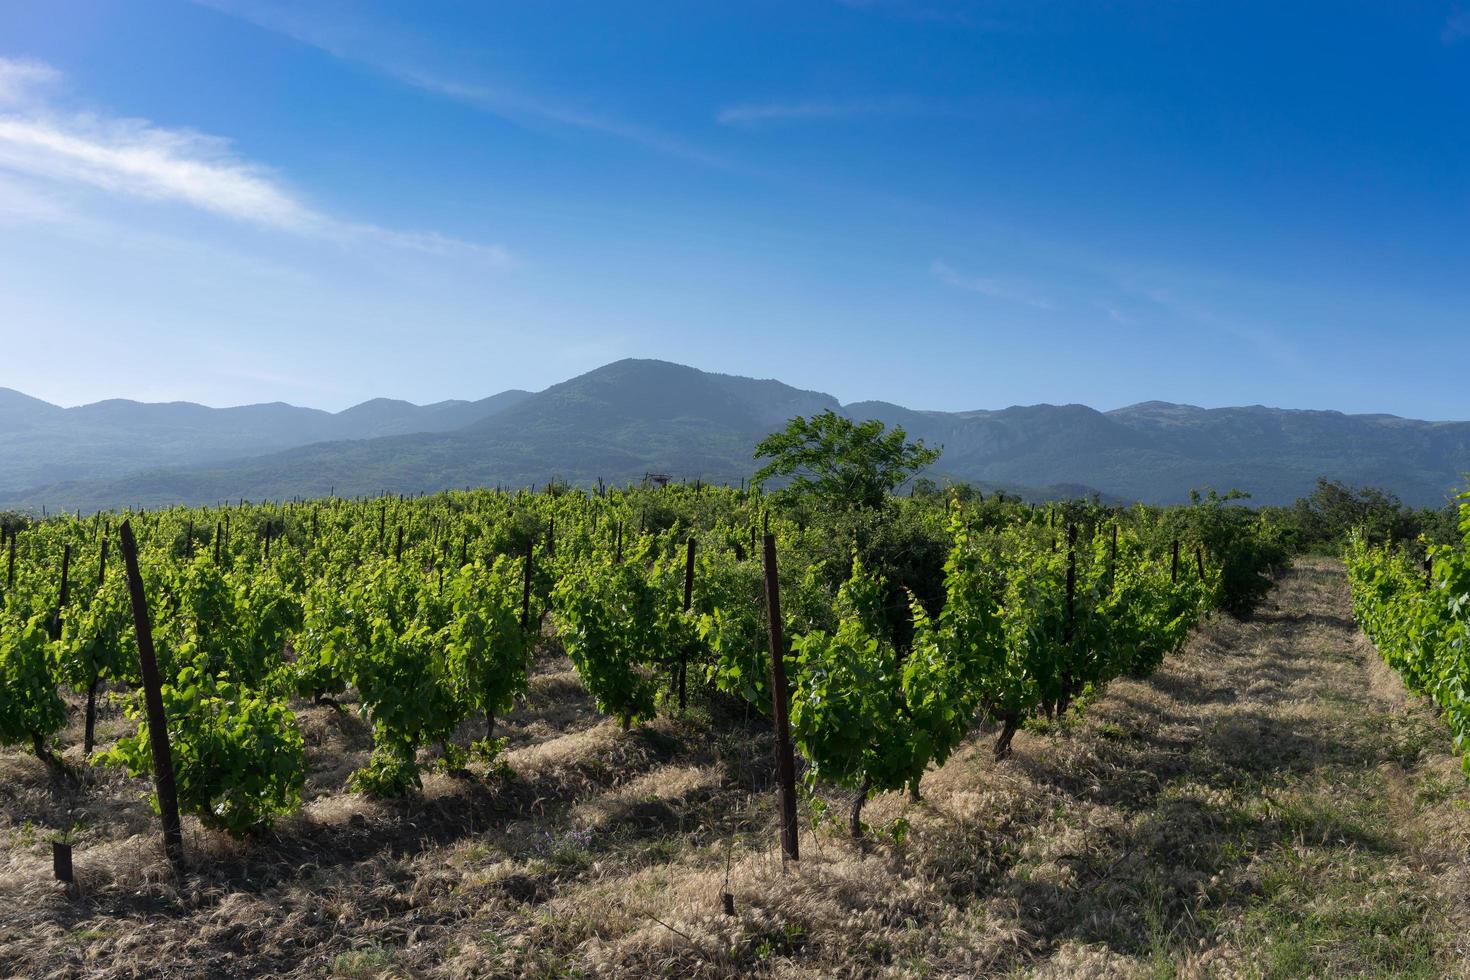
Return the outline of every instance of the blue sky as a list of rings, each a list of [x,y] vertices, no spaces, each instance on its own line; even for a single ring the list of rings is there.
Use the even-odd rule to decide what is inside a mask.
[[[1331,3],[864,0],[763,3],[315,3],[266,0],[14,0],[0,6],[0,384],[68,405],[117,396],[224,404],[277,400],[337,409],[378,394],[423,402],[544,386],[623,356],[656,357],[828,391],[846,401],[874,398],[935,410],[1078,401],[1104,409],[1153,398],[1214,406],[1251,403],[1470,419],[1470,4],[1338,0]]]

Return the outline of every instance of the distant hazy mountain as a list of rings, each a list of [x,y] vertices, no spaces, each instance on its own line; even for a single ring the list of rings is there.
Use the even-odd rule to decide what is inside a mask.
[[[425,491],[470,485],[529,485],[557,477],[577,483],[638,481],[648,472],[734,484],[752,472],[754,443],[792,416],[832,409],[860,419],[877,417],[945,449],[929,476],[1072,495],[1094,491],[1117,498],[1169,503],[1185,499],[1192,487],[1248,489],[1259,503],[1285,503],[1310,490],[1318,476],[1386,487],[1413,504],[1441,504],[1470,471],[1470,422],[1418,422],[1389,416],[1249,407],[1217,409],[1149,402],[1103,413],[1081,405],[1041,405],[956,413],[917,411],[877,401],[842,406],[831,396],[767,381],[713,374],[661,361],[623,360],[533,394],[510,392],[479,402],[449,402],[423,407],[379,400],[334,415],[281,405],[216,410],[184,405],[155,406],[113,402],[65,410],[0,390],[0,446],[14,446],[15,432],[64,431],[58,414],[106,411],[107,425],[87,428],[90,451],[58,439],[49,458],[36,436],[29,445],[31,473],[68,471],[88,479],[19,479],[7,469],[0,498],[30,506],[99,507],[319,495]],[[128,443],[146,438],[154,455],[133,455],[135,472],[117,476],[129,459]],[[177,465],[185,450],[209,454],[185,468]],[[89,465],[86,452],[99,452],[103,461]]]
[[[336,413],[276,403],[217,409],[184,402],[153,404],[124,400],[108,400],[73,408],[61,407],[0,387],[0,499],[47,483],[115,477],[149,468],[194,466],[264,454],[327,440],[362,439],[405,433],[450,431],[484,419],[529,396],[529,392],[509,391],[477,401],[447,401],[425,406],[379,398]]]

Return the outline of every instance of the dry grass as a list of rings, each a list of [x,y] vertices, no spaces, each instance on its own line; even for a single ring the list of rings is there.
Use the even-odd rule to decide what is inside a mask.
[[[17,754],[0,755],[0,975],[72,977],[276,976],[399,977],[559,976],[804,977],[1465,976],[1470,955],[1470,796],[1442,729],[1424,706],[1409,698],[1350,624],[1340,567],[1313,559],[1292,570],[1252,622],[1216,621],[1151,680],[1118,682],[1067,723],[1022,731],[1011,760],[994,764],[982,736],[925,779],[923,803],[882,795],[866,813],[881,843],[863,854],[829,821],[803,833],[803,861],[783,870],[773,834],[769,738],[758,723],[711,719],[706,708],[627,733],[600,718],[556,651],[542,655],[528,704],[500,724],[512,775],[470,780],[432,775],[415,802],[378,804],[343,792],[346,773],[365,758],[371,739],[356,715],[314,706],[301,711],[311,765],[307,809],[260,838],[240,845],[191,825],[187,840],[195,870],[183,883],[165,875],[140,785],[112,774],[92,774],[76,789],[54,783],[44,767]],[[49,882],[49,836],[61,830],[74,839],[81,895],[71,897]],[[735,895],[736,915],[723,914],[721,892]]]

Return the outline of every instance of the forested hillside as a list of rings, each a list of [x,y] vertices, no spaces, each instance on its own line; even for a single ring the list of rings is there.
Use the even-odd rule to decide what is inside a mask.
[[[583,485],[640,481],[647,473],[737,485],[752,472],[751,450],[762,435],[787,417],[833,410],[855,419],[877,418],[945,450],[926,478],[958,480],[1046,499],[1100,493],[1103,498],[1177,504],[1200,486],[1247,489],[1257,503],[1285,504],[1311,491],[1318,477],[1386,488],[1411,505],[1441,505],[1470,469],[1470,422],[1426,422],[1387,416],[1252,407],[1208,409],[1152,401],[1106,412],[1080,405],[1037,405],[968,412],[917,411],[882,402],[840,403],[832,396],[775,382],[715,374],[661,361],[622,360],[532,394],[513,390],[478,402],[450,402],[422,407],[379,400],[334,415],[281,405],[226,409],[113,402],[64,410],[15,395],[0,403],[0,447],[14,462],[0,482],[0,503],[71,509],[340,494],[427,492],[466,486],[527,486],[560,479]]]

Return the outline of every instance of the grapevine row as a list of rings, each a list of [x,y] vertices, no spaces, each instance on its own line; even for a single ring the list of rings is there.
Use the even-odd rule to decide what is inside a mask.
[[[779,585],[794,738],[809,782],[845,785],[856,793],[850,824],[859,832],[861,804],[871,792],[907,788],[916,796],[925,770],[942,762],[980,722],[996,725],[998,757],[1027,718],[1061,713],[1118,675],[1147,673],[1181,645],[1200,616],[1227,603],[1231,576],[1259,575],[1271,551],[1252,541],[1268,531],[1214,498],[1167,511],[1075,504],[1039,508],[1000,498],[894,499],[888,520],[938,549],[933,559],[871,563],[872,542],[837,540],[776,509],[759,492],[675,485],[661,489],[449,492],[431,496],[233,505],[129,514],[149,613],[180,807],[210,825],[239,835],[300,807],[306,766],[293,703],[355,704],[373,727],[373,754],[350,785],[378,796],[411,792],[429,763],[457,769],[496,758],[495,721],[522,696],[537,650],[560,645],[600,709],[626,728],[681,707],[687,682],[700,704],[726,703],[764,714],[772,703],[759,537],[769,528],[782,556]],[[0,743],[23,745],[63,772],[56,739],[68,721],[67,689],[87,705],[83,757],[92,757],[94,701],[119,698],[138,727],[94,758],[142,776],[153,766],[128,584],[113,544],[123,514],[52,518],[5,527],[6,574],[0,608]],[[478,715],[485,737],[468,742],[458,733]]]
[[[1467,493],[1460,508],[1460,545],[1433,545],[1420,541],[1370,543],[1365,533],[1354,534],[1345,553],[1355,618],[1387,664],[1400,675],[1408,689],[1431,698],[1449,727],[1466,772],[1470,774],[1470,656],[1470,497]]]

